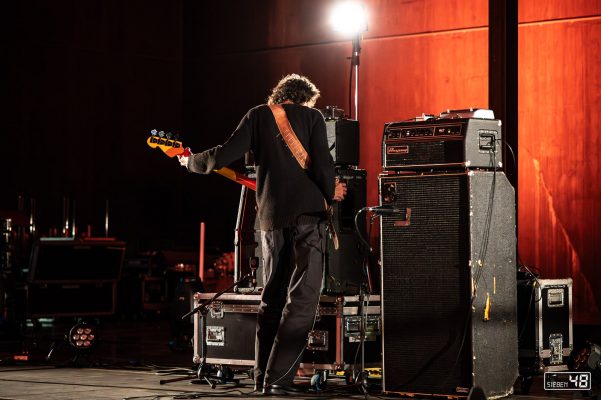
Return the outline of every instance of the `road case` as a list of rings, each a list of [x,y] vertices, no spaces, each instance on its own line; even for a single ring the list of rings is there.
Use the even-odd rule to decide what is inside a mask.
[[[543,372],[566,370],[568,358],[572,351],[573,347],[572,318],[572,279],[537,279],[532,278],[518,280],[518,326],[520,375],[531,375]]]
[[[365,319],[365,366],[381,366],[380,315],[380,297],[374,295],[361,301],[359,296],[321,296],[319,309],[314,328],[309,335],[307,345],[300,368],[302,370],[343,370],[361,362],[361,353],[360,349],[362,314]],[[253,366],[256,320],[261,295],[227,293],[218,298],[208,309],[206,325],[206,347],[207,363],[231,366]],[[194,317],[194,348],[193,363],[202,363],[202,336],[200,318],[197,312]],[[195,293],[194,298],[194,308],[212,298],[215,293]]]

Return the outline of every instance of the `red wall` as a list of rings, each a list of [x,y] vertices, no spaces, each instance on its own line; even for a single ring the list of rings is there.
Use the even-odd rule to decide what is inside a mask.
[[[167,241],[182,244],[196,231],[198,220],[206,221],[208,240],[231,249],[239,188],[217,176],[202,177],[184,173],[177,163],[150,152],[142,142],[150,128],[181,130],[186,141],[195,151],[224,142],[247,109],[265,100],[271,87],[284,73],[299,72],[312,78],[324,94],[317,106],[335,105],[347,108],[350,41],[337,36],[328,25],[329,11],[336,0],[155,1],[51,2],[29,0],[9,3],[7,15],[13,44],[7,59],[8,78],[6,122],[11,146],[0,147],[0,161],[7,172],[0,209],[13,207],[18,193],[38,199],[38,215],[47,217],[47,227],[60,221],[60,201],[64,195],[78,200],[79,221],[99,226],[105,199],[110,199],[116,235],[129,241]],[[519,252],[523,262],[539,270],[543,278],[573,277],[575,322],[601,323],[601,235],[600,142],[601,70],[601,0],[519,0]],[[369,13],[369,28],[362,42],[360,77],[361,166],[368,170],[368,204],[377,205],[377,176],[380,171],[380,142],[384,123],[451,108],[488,107],[488,0],[364,0]],[[57,138],[70,146],[56,146]],[[27,149],[26,157],[14,149]],[[87,219],[81,214],[90,207]]]
[[[574,317],[576,322],[601,324],[601,271],[598,266],[601,255],[601,175],[599,171],[601,150],[599,128],[601,121],[598,111],[601,101],[601,1],[547,1],[541,6],[540,1],[520,1],[519,16],[519,185],[519,249],[523,262],[538,268],[542,276],[548,278],[571,277],[574,281]]]
[[[519,5],[519,253],[523,262],[539,270],[543,278],[573,277],[575,322],[601,323],[601,271],[596,264],[601,257],[601,190],[599,186],[599,117],[597,110],[601,104],[601,1],[521,0]],[[360,70],[361,167],[368,169],[368,204],[377,204],[377,176],[381,169],[380,147],[383,124],[388,121],[401,120],[425,113],[438,113],[447,108],[488,107],[488,0],[455,1],[421,0],[415,1],[365,0],[369,15],[369,29],[364,36]],[[350,42],[337,37],[327,26],[328,12],[334,1],[271,1],[238,2],[234,13],[223,1],[204,12],[222,22],[211,24],[213,73],[217,82],[243,68],[250,93],[237,96],[234,113],[242,113],[255,102],[265,99],[268,89],[285,73],[300,72],[312,78],[322,90],[323,97],[317,106],[338,105],[348,109],[348,78]],[[224,14],[228,19],[226,26],[222,24]]]

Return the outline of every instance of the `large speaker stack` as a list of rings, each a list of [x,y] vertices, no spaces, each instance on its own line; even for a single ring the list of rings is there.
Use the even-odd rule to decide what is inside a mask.
[[[355,229],[354,219],[356,213],[366,205],[366,171],[358,168],[360,157],[360,138],[359,121],[345,118],[342,110],[334,107],[327,107],[323,112],[326,123],[328,143],[331,155],[335,165],[338,180],[347,184],[347,195],[343,201],[333,203],[333,224],[339,238],[339,250],[335,249],[332,241],[328,241],[327,252],[324,269],[324,279],[322,287],[322,293],[330,295],[354,295],[359,293],[361,286],[364,281],[362,268],[364,251],[361,241]],[[358,227],[364,230],[364,223]]]
[[[516,250],[514,190],[501,170],[501,122],[494,119],[489,110],[460,110],[443,114],[439,117],[385,124],[382,148],[383,172],[379,177],[379,205],[392,207],[396,212],[382,216],[380,225],[381,253],[383,356],[383,393],[390,394],[467,396],[472,387],[481,387],[489,398],[505,396],[511,393],[518,372],[516,314]]]

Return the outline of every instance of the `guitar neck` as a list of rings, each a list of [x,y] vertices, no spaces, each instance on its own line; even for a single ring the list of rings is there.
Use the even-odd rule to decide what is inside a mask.
[[[213,171],[233,181],[243,185],[252,190],[256,192],[256,180],[248,177],[227,167],[223,167],[223,168]]]
[[[191,153],[189,148],[183,146],[182,142],[172,139],[168,132],[167,137],[163,137],[164,133],[163,131],[158,132],[154,129],[152,132],[152,136],[148,137],[147,144],[152,148],[158,148],[169,157],[172,158],[176,156],[182,156],[189,157]],[[225,167],[213,171],[233,181],[243,185],[256,192],[256,180],[248,177],[229,168]]]

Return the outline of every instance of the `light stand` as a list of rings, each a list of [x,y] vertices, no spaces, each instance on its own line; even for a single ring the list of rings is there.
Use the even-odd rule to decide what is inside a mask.
[[[354,119],[358,121],[358,110],[359,88],[359,66],[360,62],[361,42],[361,33],[357,33],[354,37],[352,41],[351,69],[354,74],[354,78],[355,83],[354,88]],[[349,91],[351,89],[349,86]]]
[[[334,7],[330,16],[330,21],[334,30],[339,32],[348,38],[352,38],[352,42],[351,67],[349,77],[349,114],[353,107],[351,104],[352,92],[352,78],[354,73],[355,79],[354,90],[354,118],[358,120],[359,67],[359,57],[361,49],[361,45],[362,33],[367,31],[367,18],[365,8],[360,2],[347,0],[340,2]]]

